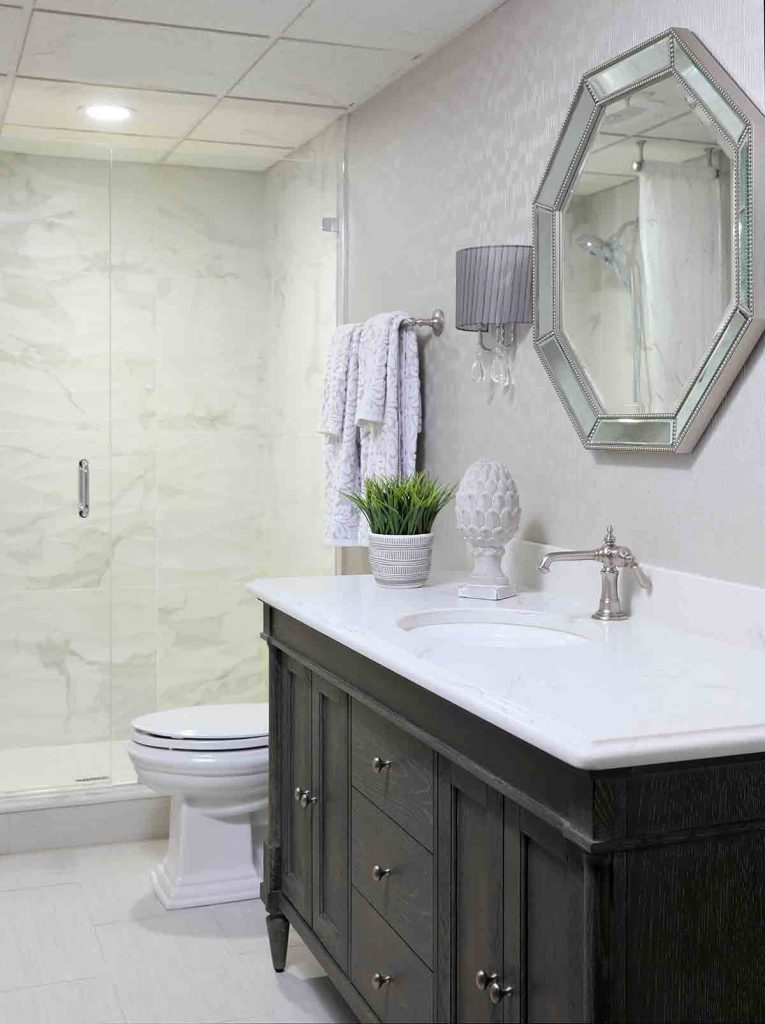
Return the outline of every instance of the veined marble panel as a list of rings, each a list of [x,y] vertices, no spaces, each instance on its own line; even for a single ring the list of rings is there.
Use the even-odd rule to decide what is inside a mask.
[[[280,162],[265,174],[265,192],[269,231],[268,238],[270,295],[270,324],[275,360],[271,365],[272,379],[285,436],[293,436],[315,432],[318,421],[327,347],[336,323],[337,233],[322,231],[322,218],[337,214],[338,157],[342,131],[340,124],[335,124],[301,149],[294,160]]]
[[[161,429],[217,431],[234,428],[268,434],[279,428],[274,389],[268,386],[267,369],[269,357],[267,288],[263,256],[255,251],[247,266],[239,262],[226,277],[188,276],[161,279],[157,308],[157,337],[161,339],[157,352],[157,404],[159,425]]]
[[[160,587],[158,597],[157,708],[169,708],[192,704],[259,701],[266,698],[265,645],[260,639],[251,596],[237,582],[226,585]]]
[[[111,613],[112,637],[111,739],[127,739],[130,735],[131,722],[137,716],[155,709],[156,694],[157,596],[154,587],[127,589],[113,588]]]
[[[105,581],[110,561],[110,465],[108,455],[108,437],[104,431],[58,433],[19,431],[0,432],[0,530],[0,591],[51,588],[97,588]],[[78,461],[87,457],[91,470],[91,512],[89,518],[81,519],[78,514]]]
[[[111,698],[109,593],[102,589],[69,589],[32,592],[0,592],[0,741],[1,748],[97,741],[109,738]]]
[[[107,422],[109,385],[109,168],[75,160],[34,158],[4,153],[0,155],[0,321],[4,325],[0,339],[0,429],[37,428],[88,429]]]
[[[266,576],[319,575],[332,574],[334,565],[334,549],[326,545],[323,538],[323,437],[315,432],[309,435],[278,438],[273,441],[273,460],[277,467],[290,467],[289,472],[275,472],[273,480],[273,503],[279,514],[269,517],[264,529],[260,553]]]
[[[112,176],[112,257],[115,268],[169,276],[183,275],[225,277],[231,272],[232,265],[246,263],[264,248],[265,230],[262,214],[262,174],[187,167],[162,167],[133,164],[115,164]]]
[[[158,503],[157,510],[158,580],[160,586],[206,584],[213,585],[227,581],[243,584],[253,574],[248,567],[263,564],[259,538],[267,525],[279,519],[282,512],[274,498],[275,476],[288,470],[274,464],[272,441],[239,431],[164,431],[159,435],[157,457]]]
[[[161,340],[157,332],[158,283],[154,273],[117,266],[113,268],[111,276],[111,327],[112,349],[111,409],[112,437],[119,441],[137,434],[146,435],[145,443],[153,447],[154,441],[148,436],[156,424],[157,356]]]
[[[136,588],[151,588],[155,587],[157,556],[156,529],[156,451],[143,434],[129,439],[120,437],[113,442],[112,457],[111,581],[115,589]]]

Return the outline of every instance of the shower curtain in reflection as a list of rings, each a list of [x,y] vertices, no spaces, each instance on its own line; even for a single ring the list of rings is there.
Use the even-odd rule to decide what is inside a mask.
[[[646,161],[639,176],[641,241],[643,265],[643,305],[650,412],[668,412],[676,405],[718,326],[725,303],[725,278],[727,238],[723,229],[723,196],[721,181],[713,167],[699,161],[677,164]]]

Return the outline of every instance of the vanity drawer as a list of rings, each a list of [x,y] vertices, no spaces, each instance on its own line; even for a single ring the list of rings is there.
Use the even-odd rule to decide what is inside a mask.
[[[430,967],[433,963],[433,855],[357,791],[352,792],[352,883],[396,931]],[[389,870],[391,874],[374,876],[374,868]]]
[[[434,754],[432,750],[388,722],[362,704],[353,701],[351,738],[352,756],[352,784],[429,850],[433,851],[434,791]]]
[[[432,973],[364,898],[361,894],[353,889],[351,912],[351,981],[382,1022],[398,1022],[402,1024],[431,1021],[433,1017],[432,1004]],[[376,989],[373,979],[391,978]]]

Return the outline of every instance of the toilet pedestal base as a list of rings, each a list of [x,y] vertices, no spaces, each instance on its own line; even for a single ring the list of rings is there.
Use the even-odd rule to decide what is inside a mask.
[[[257,815],[244,814],[222,820],[206,816],[177,796],[172,798],[169,842],[166,858],[150,873],[156,895],[166,909],[177,909],[250,899],[258,897],[262,875],[262,840],[265,836],[265,824],[259,824]]]

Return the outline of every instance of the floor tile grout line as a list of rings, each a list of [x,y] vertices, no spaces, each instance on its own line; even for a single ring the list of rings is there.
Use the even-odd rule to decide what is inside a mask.
[[[37,984],[17,986],[11,989],[0,989],[0,997],[20,992],[30,991],[38,989],[53,988],[60,985],[73,984],[86,981],[99,980],[108,980],[112,982],[111,974],[107,972],[102,972],[95,974],[90,974],[79,976],[75,978],[68,978],[50,982],[42,982]]]

